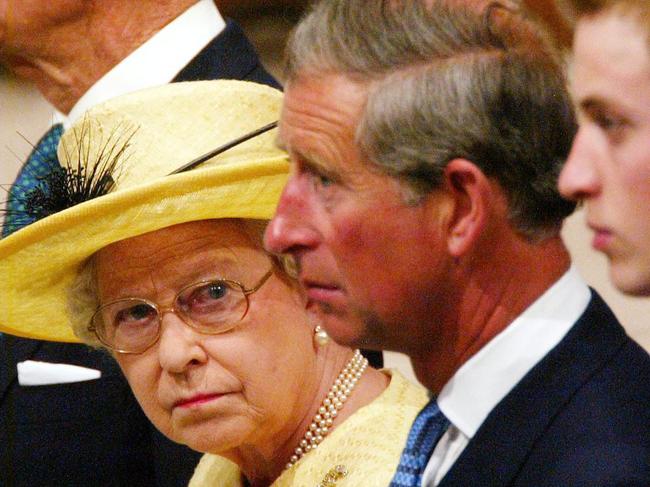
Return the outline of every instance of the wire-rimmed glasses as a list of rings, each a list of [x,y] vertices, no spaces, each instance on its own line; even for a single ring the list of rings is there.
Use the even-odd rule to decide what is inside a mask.
[[[274,272],[271,268],[254,287],[247,288],[238,281],[227,279],[204,280],[184,286],[176,295],[171,307],[163,308],[149,300],[141,298],[124,298],[101,305],[92,316],[89,328],[106,347],[118,353],[127,354],[137,354],[145,351],[156,343],[160,337],[162,318],[165,313],[173,312],[189,326],[202,334],[213,335],[223,333],[233,329],[247,314],[249,307],[249,296],[260,288]]]

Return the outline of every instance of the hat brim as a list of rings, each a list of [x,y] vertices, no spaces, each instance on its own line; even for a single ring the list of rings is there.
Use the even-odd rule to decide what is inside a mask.
[[[63,342],[78,342],[70,327],[67,308],[67,293],[81,266],[91,255],[109,244],[180,223],[208,219],[233,218],[268,219],[272,217],[288,175],[288,160],[283,156],[265,158],[244,164],[224,164],[161,178],[148,183],[91,200],[38,221],[0,241],[0,332],[29,338]]]

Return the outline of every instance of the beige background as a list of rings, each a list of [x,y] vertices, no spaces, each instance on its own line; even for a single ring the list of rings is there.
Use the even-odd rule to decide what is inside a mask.
[[[0,184],[3,189],[13,180],[22,162],[30,151],[31,147],[47,129],[52,121],[53,109],[38,93],[34,88],[0,71]],[[566,222],[564,234],[575,263],[589,284],[599,291],[612,308],[629,333],[646,348],[650,351],[650,298],[633,298],[624,296],[615,290],[608,282],[606,259],[590,248],[590,234],[583,226],[583,215],[579,211]],[[251,37],[269,70],[281,79],[280,64],[282,47],[285,41],[287,29],[296,18],[296,12],[284,10],[282,15],[252,15],[249,9],[237,19]],[[411,376],[410,367],[406,358],[398,354],[388,353],[386,357],[386,366],[397,366]],[[0,190],[0,201],[4,201],[7,194]],[[229,12],[236,17],[238,12]]]

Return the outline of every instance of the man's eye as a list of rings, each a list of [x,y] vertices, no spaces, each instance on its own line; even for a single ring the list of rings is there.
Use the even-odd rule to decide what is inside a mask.
[[[596,118],[596,123],[603,129],[607,131],[615,130],[620,128],[624,124],[620,119],[603,114]]]
[[[333,184],[333,180],[327,176],[320,174],[315,176],[316,181],[319,186],[323,187],[327,187]]]
[[[591,115],[591,119],[595,125],[599,127],[607,137],[615,143],[623,140],[626,130],[629,125],[628,120],[624,117],[619,116],[608,111],[602,110],[596,110]]]
[[[335,182],[334,178],[323,173],[313,168],[308,171],[309,176],[316,191],[332,186]]]

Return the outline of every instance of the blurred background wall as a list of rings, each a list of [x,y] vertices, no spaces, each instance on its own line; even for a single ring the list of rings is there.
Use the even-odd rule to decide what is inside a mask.
[[[51,124],[53,109],[38,93],[35,89],[0,69],[0,184],[6,189],[31,149],[30,143],[35,143]],[[650,351],[650,298],[632,298],[624,296],[614,289],[609,283],[605,258],[591,249],[590,244],[591,235],[584,227],[582,212],[578,211],[565,224],[564,235],[575,262],[585,279],[603,295],[631,335]],[[265,65],[278,79],[282,79],[282,53],[288,32],[304,8],[305,0],[219,0],[218,4],[223,14],[237,20],[255,45]],[[570,39],[565,26],[556,14],[551,0],[523,0],[537,9],[542,19],[550,23],[551,30],[555,30],[564,45]],[[398,354],[387,354],[387,365],[396,366],[408,372],[408,361]],[[0,201],[5,201],[2,194]]]

